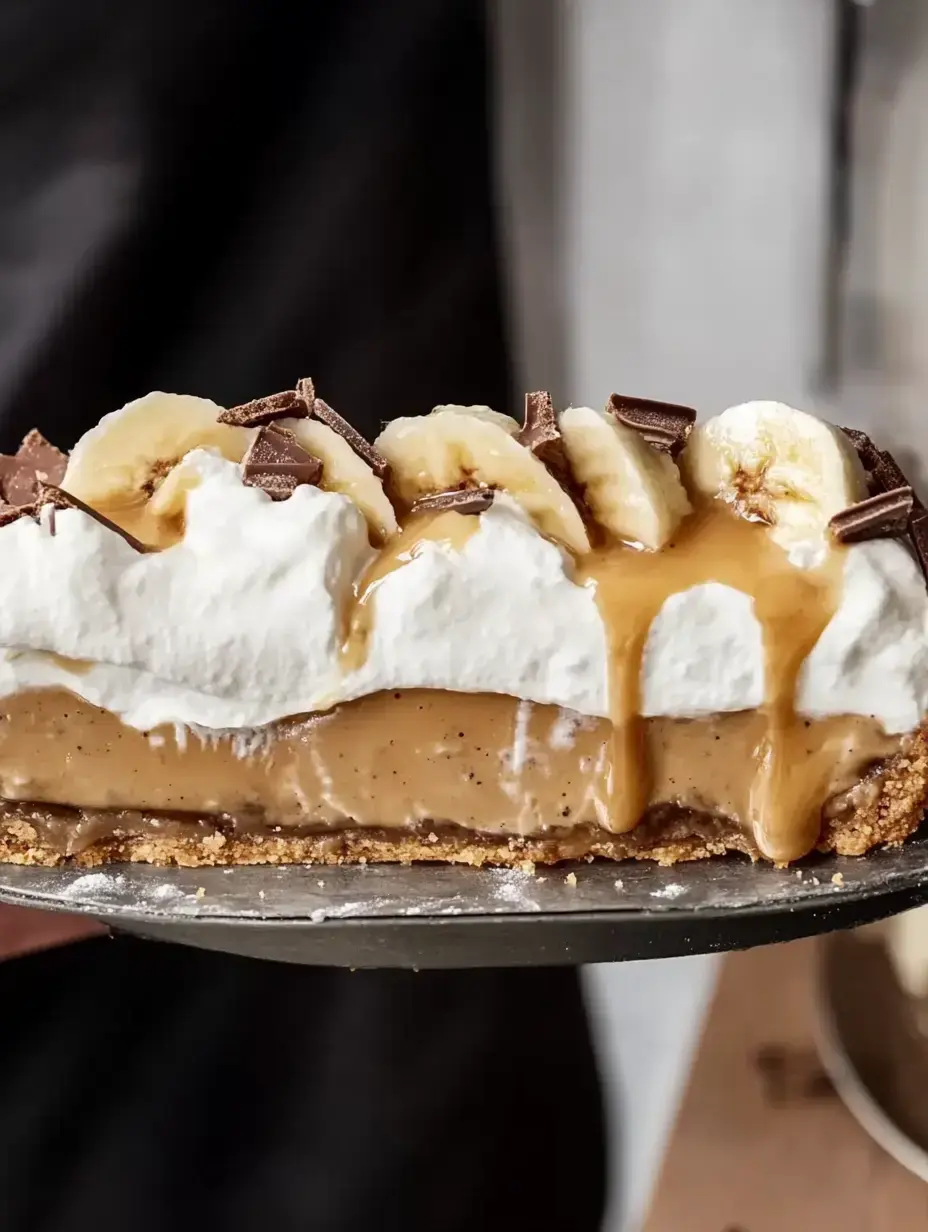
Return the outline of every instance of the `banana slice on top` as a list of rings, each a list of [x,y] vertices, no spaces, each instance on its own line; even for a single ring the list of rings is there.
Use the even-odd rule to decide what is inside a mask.
[[[543,534],[562,543],[577,555],[590,551],[589,539],[576,504],[541,461],[514,438],[521,428],[517,421],[484,407],[442,406],[425,416],[396,419],[386,427],[374,444],[390,464],[394,489],[398,498],[409,507],[422,495],[459,487],[489,487],[505,490],[525,511]]]
[[[346,495],[355,503],[364,515],[375,538],[381,541],[398,531],[398,526],[394,509],[384,490],[383,484],[372,468],[351,446],[343,436],[318,419],[286,419],[279,420],[279,426],[293,432],[302,447],[322,462],[323,470],[319,486],[325,490]]]
[[[61,486],[149,545],[164,546],[180,537],[175,523],[183,512],[186,487],[172,481],[169,475],[186,454],[196,448],[214,449],[233,462],[242,460],[252,434],[244,429],[215,422],[222,408],[209,400],[193,396],[153,392],[102,418],[99,424],[83,435],[72,450]]]
[[[735,406],[694,429],[680,460],[685,475],[699,493],[729,502],[742,517],[769,524],[771,537],[787,551],[803,546],[823,543],[831,517],[868,495],[867,478],[855,448],[841,430],[805,412],[774,402],[756,402]]]
[[[612,413],[585,407],[571,407],[561,413],[558,424],[573,476],[582,487],[584,500],[596,521],[615,537],[623,542],[657,550],[666,544],[691,507],[676,466],[669,456],[652,448],[639,432],[618,422]]]

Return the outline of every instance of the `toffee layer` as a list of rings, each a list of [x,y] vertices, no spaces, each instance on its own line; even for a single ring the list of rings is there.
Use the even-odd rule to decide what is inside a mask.
[[[756,711],[699,720],[649,719],[642,724],[651,779],[650,795],[634,829],[617,832],[611,805],[617,789],[611,724],[501,696],[419,691],[374,694],[324,715],[293,719],[252,732],[221,734],[171,728],[142,733],[68,693],[50,689],[9,697],[0,706],[0,858],[45,863],[74,856],[89,864],[110,857],[186,863],[435,859],[512,863],[593,856],[685,859],[735,849],[753,855],[762,849],[747,818],[767,717]],[[796,771],[816,783],[816,835],[797,825],[791,858],[802,856],[818,842],[845,853],[906,836],[916,825],[927,782],[922,737],[886,737],[871,720],[848,717],[808,724],[809,741],[795,745]]]

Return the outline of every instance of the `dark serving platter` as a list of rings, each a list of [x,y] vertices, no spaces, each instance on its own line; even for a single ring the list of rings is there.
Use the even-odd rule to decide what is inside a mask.
[[[68,867],[53,869],[0,865],[0,902],[80,913],[137,936],[282,961],[354,967],[447,967],[608,962],[739,949],[821,933],[872,921],[928,902],[928,831],[908,843],[861,858],[815,857],[784,871],[736,857],[661,868],[649,863],[584,863],[537,869],[535,873],[438,865],[284,866],[184,869],[115,864],[92,870]]]

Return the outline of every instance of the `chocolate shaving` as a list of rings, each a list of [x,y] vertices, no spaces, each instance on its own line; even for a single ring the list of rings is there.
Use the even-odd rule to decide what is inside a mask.
[[[261,488],[274,500],[287,499],[300,484],[317,484],[322,474],[322,462],[302,448],[292,432],[273,426],[264,426],[260,429],[242,463],[243,482],[247,485]]]
[[[15,506],[9,505],[5,503],[0,503],[0,529],[19,520],[23,517],[28,516],[35,518],[37,513],[37,507],[35,504]]]
[[[928,579],[928,511],[920,510],[914,514],[909,523],[909,534],[915,553],[926,579]]]
[[[308,378],[301,378],[297,381],[296,390],[297,394],[306,406],[308,415],[311,415],[313,406],[316,399],[315,389],[313,379]]]
[[[260,427],[282,418],[308,418],[311,409],[298,390],[285,390],[221,412],[217,417],[218,422],[241,427]]]
[[[532,452],[566,488],[572,477],[556,414],[550,394],[544,390],[526,394],[524,424],[517,437],[518,441]]]
[[[696,411],[685,406],[660,402],[647,399],[627,397],[613,393],[610,397],[606,410],[612,413],[623,424],[638,431],[649,445],[675,458],[683,448],[696,418]]]
[[[865,432],[852,428],[844,427],[840,430],[846,435],[854,446],[865,470],[869,475],[873,472],[880,460],[881,454],[871,439]]]
[[[867,434],[857,429],[843,427],[842,431],[852,442],[867,474],[869,489],[873,495],[894,491],[900,488],[911,487],[910,483],[896,460],[890,452],[878,448]],[[922,509],[923,504],[913,490],[913,505],[915,509]]]
[[[378,477],[383,478],[388,470],[387,459],[350,424],[321,399],[315,398],[312,404],[312,415],[339,434],[359,457],[367,463]]]
[[[5,501],[11,506],[23,506],[31,504],[35,499],[39,483],[59,484],[67,468],[67,456],[46,440],[40,432],[33,429],[24,438],[15,455],[0,455],[0,490]]]
[[[494,489],[477,488],[479,489],[456,489],[425,495],[414,502],[411,509],[412,515],[424,512],[453,511],[462,514],[480,514],[492,505],[494,498]]]
[[[878,458],[872,473],[872,479],[877,492],[890,492],[902,487],[912,487],[902,471],[892,454],[887,451],[878,451]],[[921,503],[915,495],[914,502],[917,507],[921,507]]]
[[[115,523],[79,499],[55,485],[40,483],[33,517],[38,515],[43,507],[51,506],[49,529],[51,534],[55,535],[54,511],[76,509],[88,515],[101,525],[116,533],[138,552],[145,553],[153,550]]]
[[[873,539],[903,535],[907,530],[913,507],[913,492],[910,486],[902,486],[893,490],[875,495],[855,504],[833,516],[828,523],[836,539],[842,543],[857,543]]]

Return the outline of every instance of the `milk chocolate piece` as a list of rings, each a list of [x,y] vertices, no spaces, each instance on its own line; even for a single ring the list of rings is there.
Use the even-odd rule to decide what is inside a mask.
[[[217,417],[217,421],[239,427],[256,427],[265,426],[280,418],[307,418],[311,410],[298,390],[285,390],[221,412]]]
[[[494,501],[494,489],[455,489],[426,495],[420,498],[412,505],[411,512],[415,514],[426,512],[453,511],[462,514],[479,514],[488,509]]]
[[[902,535],[906,532],[913,506],[913,492],[910,486],[902,486],[893,490],[880,493],[855,504],[833,516],[828,523],[836,539],[842,543],[856,543],[868,540]]]
[[[24,438],[15,455],[0,455],[0,490],[5,501],[11,506],[26,506],[35,500],[38,483],[59,484],[67,468],[67,456],[46,440],[39,431],[33,429]]]
[[[912,487],[891,453],[879,449],[878,457],[871,476],[878,492],[889,492],[902,487]],[[915,496],[915,503],[920,506],[921,502]]]
[[[844,427],[840,430],[848,437],[855,448],[862,464],[869,477],[875,469],[880,460],[880,452],[871,439],[865,432],[852,428]]]
[[[572,477],[568,461],[551,396],[546,390],[526,394],[524,424],[516,439],[537,457],[566,488]]]
[[[696,418],[696,411],[685,406],[620,395],[612,393],[606,408],[623,424],[638,431],[651,446],[674,457],[683,449]]]
[[[927,581],[928,581],[928,510],[919,510],[911,517],[909,525],[909,535],[917,558]]]
[[[0,529],[26,516],[36,517],[37,510],[37,506],[34,504],[15,506],[0,502]]]
[[[350,424],[321,399],[315,398],[311,404],[313,416],[318,419],[339,434],[359,457],[367,463],[378,477],[384,478],[388,470],[387,459]],[[307,379],[300,382],[301,387]],[[310,391],[312,382],[308,382]]]
[[[322,462],[302,448],[292,432],[273,426],[262,426],[243,461],[243,482],[247,485],[261,488],[274,500],[285,500],[300,484],[316,484],[322,475]]]
[[[138,552],[143,553],[153,550],[109,519],[79,499],[55,485],[40,483],[35,508],[36,517],[45,506],[52,506],[49,522],[49,531],[53,536],[56,532],[54,515],[56,510],[77,509],[91,517],[101,525],[116,533]]]

